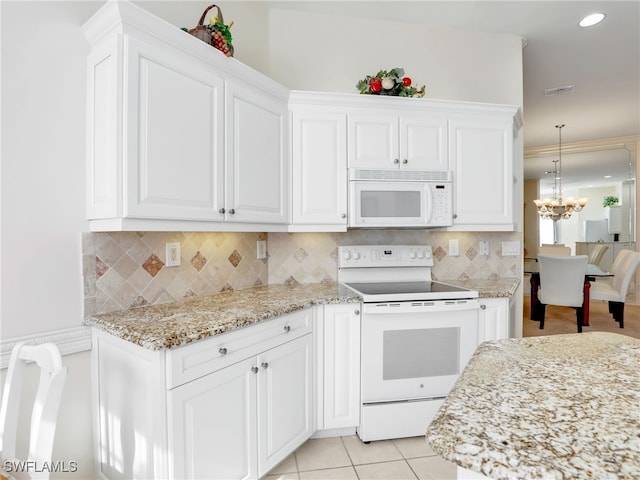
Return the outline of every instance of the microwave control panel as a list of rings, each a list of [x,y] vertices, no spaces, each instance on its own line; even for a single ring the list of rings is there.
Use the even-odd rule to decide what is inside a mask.
[[[452,225],[452,192],[451,183],[435,183],[430,185],[432,204],[431,218],[428,220],[428,224],[432,226],[448,226]]]

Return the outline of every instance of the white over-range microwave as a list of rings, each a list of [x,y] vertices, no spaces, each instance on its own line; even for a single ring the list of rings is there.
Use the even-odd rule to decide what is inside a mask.
[[[453,221],[452,192],[452,175],[450,171],[387,170],[370,169],[349,169],[349,228],[419,228],[451,226]]]

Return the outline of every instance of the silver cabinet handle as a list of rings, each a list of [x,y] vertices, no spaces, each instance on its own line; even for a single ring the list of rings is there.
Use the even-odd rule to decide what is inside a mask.
[[[457,214],[453,214],[452,218],[453,216],[453,219],[455,219],[457,218]]]
[[[290,325],[285,325],[283,330],[287,333],[290,332],[291,328]]]
[[[354,313],[356,315],[360,315],[360,311],[359,310],[355,310]]]
[[[409,163],[408,162],[408,160],[407,159],[403,159],[402,163],[405,164]]]
[[[219,213],[223,214],[225,213],[225,209],[224,208],[220,208],[219,211]]]
[[[252,367],[250,368],[252,369],[250,369],[252,373],[257,374],[259,370],[258,367],[254,366]]]
[[[261,363],[262,368],[267,369],[269,366],[270,365],[266,362],[262,362],[264,363]]]
[[[342,213],[344,214],[341,214],[341,218],[346,218],[347,217],[346,213]]]
[[[485,304],[481,304],[480,307],[482,310],[486,310],[487,306]]]
[[[400,160],[398,159],[394,159],[393,163],[395,164],[399,164],[400,162]]]
[[[227,348],[223,347],[219,348],[219,351],[220,355],[226,355],[228,352]]]
[[[235,210],[233,208],[229,210],[229,214],[233,214],[231,215],[235,214]]]

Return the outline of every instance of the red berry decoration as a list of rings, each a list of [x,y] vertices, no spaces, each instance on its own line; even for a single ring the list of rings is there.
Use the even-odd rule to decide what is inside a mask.
[[[380,92],[382,87],[382,82],[380,78],[373,78],[370,83],[370,88],[372,92]]]
[[[407,87],[411,85],[412,81],[411,78],[407,77],[403,77],[405,78],[402,78],[403,85]]]

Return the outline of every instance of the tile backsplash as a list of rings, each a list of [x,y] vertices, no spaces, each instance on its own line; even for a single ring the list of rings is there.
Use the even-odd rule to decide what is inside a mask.
[[[521,240],[521,233],[502,233],[436,232],[421,230],[351,230],[345,233],[270,233],[194,232],[130,232],[86,233],[82,238],[85,315],[103,313],[145,305],[169,302],[185,298],[209,295],[223,291],[249,288],[257,285],[287,283],[307,283],[337,281],[337,247],[341,245],[370,244],[432,244],[434,255],[433,277],[440,280],[466,278],[478,279],[516,277],[521,275],[522,256],[502,256],[501,247],[503,241]],[[181,266],[168,268],[165,263],[165,243],[179,242],[181,246]],[[267,240],[268,259],[257,260],[256,245],[257,240]],[[448,241],[457,238],[459,246],[459,256],[448,256]],[[489,241],[490,255],[478,255],[479,240]]]

